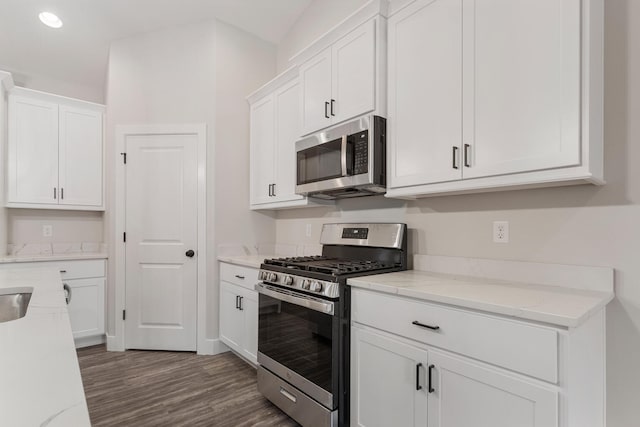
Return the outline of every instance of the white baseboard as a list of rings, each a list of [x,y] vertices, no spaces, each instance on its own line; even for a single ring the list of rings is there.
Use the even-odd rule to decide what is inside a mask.
[[[220,354],[231,350],[219,339],[205,339],[202,345],[200,345],[197,351],[197,355],[213,355]]]
[[[76,349],[92,346],[101,344],[105,343],[105,335],[98,335],[100,336],[95,336],[79,338],[74,339]]]
[[[106,342],[107,350],[110,351],[124,351],[124,343],[119,340],[117,336],[113,335],[106,335]]]

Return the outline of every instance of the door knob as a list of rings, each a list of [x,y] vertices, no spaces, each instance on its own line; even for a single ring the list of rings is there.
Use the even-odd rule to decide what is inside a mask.
[[[193,250],[188,250],[185,254],[186,256],[191,258],[192,257],[196,254],[195,253]]]

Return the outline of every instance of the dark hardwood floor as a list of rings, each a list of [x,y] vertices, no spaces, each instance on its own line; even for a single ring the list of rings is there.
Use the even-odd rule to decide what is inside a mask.
[[[264,398],[256,389],[256,370],[230,352],[214,356],[198,356],[192,353],[152,351],[107,352],[103,345],[77,350],[92,426],[172,426],[298,426],[295,422]]]

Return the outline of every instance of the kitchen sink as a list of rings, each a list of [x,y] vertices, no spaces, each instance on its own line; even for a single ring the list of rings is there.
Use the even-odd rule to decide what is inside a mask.
[[[0,323],[19,319],[25,316],[32,294],[31,292],[18,292],[14,293],[11,293],[0,295]]]

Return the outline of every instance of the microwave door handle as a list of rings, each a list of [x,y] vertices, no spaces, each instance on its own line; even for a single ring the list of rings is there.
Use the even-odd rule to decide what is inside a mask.
[[[343,135],[342,137],[341,152],[341,167],[342,177],[347,176],[347,135]]]

